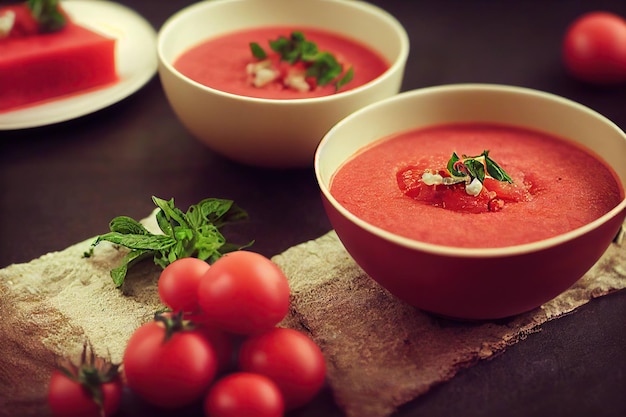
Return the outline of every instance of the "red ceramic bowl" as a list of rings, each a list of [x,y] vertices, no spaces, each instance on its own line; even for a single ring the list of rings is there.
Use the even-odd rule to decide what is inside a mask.
[[[623,188],[626,181],[626,134],[608,119],[584,106],[557,96],[534,90],[508,86],[467,84],[432,87],[404,93],[368,106],[348,116],[332,128],[321,141],[315,156],[315,170],[327,214],[338,236],[349,253],[368,275],[399,298],[423,310],[452,318],[475,320],[504,318],[534,309],[565,291],[588,271],[601,256],[617,234],[626,216],[626,200],[623,196],[618,206],[596,220],[579,228],[555,237],[527,244],[498,248],[461,248],[436,245],[401,237],[365,222],[341,206],[329,191],[330,183],[336,170],[357,151],[380,138],[408,129],[442,123],[472,121],[494,122],[522,126],[568,138],[591,149],[611,166],[616,173]]]

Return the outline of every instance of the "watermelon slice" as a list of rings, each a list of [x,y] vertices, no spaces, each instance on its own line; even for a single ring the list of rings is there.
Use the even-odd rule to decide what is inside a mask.
[[[45,101],[108,85],[117,81],[115,57],[115,39],[104,36],[68,20],[66,26],[58,32],[36,34],[29,36],[9,36],[0,40],[0,112],[13,110]]]

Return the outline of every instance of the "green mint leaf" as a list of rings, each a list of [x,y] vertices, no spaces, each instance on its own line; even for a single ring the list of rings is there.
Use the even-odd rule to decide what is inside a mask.
[[[354,77],[354,71],[352,67],[351,66],[341,79],[337,81],[336,85],[336,91],[340,90],[342,87],[352,81]]]
[[[319,53],[317,45],[313,42],[307,41],[303,41],[300,47],[301,60],[305,62],[314,62],[317,58]]]
[[[274,40],[269,40],[269,45],[271,50],[279,54],[281,61],[285,61],[293,65],[299,62],[303,62],[306,66],[306,76],[315,78],[318,85],[324,86],[336,80],[343,73],[343,67],[331,53],[327,52],[320,52],[316,43],[307,40],[302,32],[294,31],[289,37],[281,36]],[[335,83],[336,91],[354,79],[354,71],[351,66],[342,78]],[[255,50],[252,50],[253,56],[257,57]]]
[[[154,258],[153,259],[154,263],[164,269],[164,268],[171,263],[169,259],[170,259],[170,253],[175,250],[172,248],[168,251],[157,251],[153,253]]]
[[[117,288],[121,287],[124,283],[128,268],[138,261],[151,254],[151,251],[147,250],[130,250],[124,257],[120,266],[115,268],[111,270],[110,274],[114,283]]]
[[[513,183],[512,179],[494,160],[489,157],[489,150],[485,150],[480,155],[472,156],[462,155],[461,159],[454,151],[447,164],[447,169],[453,177],[454,176],[461,177],[467,175],[458,168],[460,164],[467,172],[471,179],[477,178],[479,181],[483,182],[487,174],[494,179],[499,181]]]
[[[117,216],[109,223],[110,231],[125,234],[149,235],[150,233],[141,223],[127,216]]]
[[[197,227],[207,222],[216,225],[218,228],[227,223],[242,220],[247,218],[247,213],[240,208],[231,200],[212,198],[202,200],[198,204],[190,206],[186,214],[188,220],[192,226]]]
[[[297,43],[291,41],[285,37],[281,35],[277,40],[269,42],[271,49],[279,54],[281,58],[281,60],[286,61],[292,64],[298,60],[300,55]]]
[[[463,164],[468,170],[469,174],[472,179],[477,178],[481,183],[484,182],[485,176],[485,169],[482,161],[473,158],[469,158],[464,160]]]
[[[163,210],[158,210],[155,217],[158,225],[161,231],[166,235],[174,237],[173,236],[174,234],[172,225],[169,218],[166,215]]]
[[[453,153],[447,164],[447,169],[453,177],[454,176],[464,176],[465,174],[459,171],[455,168],[456,164],[460,159],[456,152],[453,152]]]
[[[290,36],[291,41],[297,44],[305,41],[305,37],[303,33],[299,31],[294,31]]]
[[[513,183],[512,179],[497,163],[488,156],[488,151],[485,151],[484,154],[485,158],[485,162],[487,169],[488,174],[496,180],[504,182]]]
[[[174,202],[173,198],[168,201],[154,197],[153,198],[153,202],[162,210],[163,214],[170,224],[174,223],[183,226],[189,226],[186,218],[184,213],[180,210],[174,206]],[[161,223],[158,224],[161,225]]]
[[[316,78],[318,85],[324,86],[328,84],[341,74],[342,70],[341,65],[336,60],[332,54],[325,52],[318,55],[317,59],[315,60],[307,70],[307,76],[312,76]]]
[[[151,256],[155,264],[163,268],[179,258],[195,256],[213,262],[227,252],[249,246],[252,242],[244,246],[227,243],[220,229],[225,225],[246,219],[248,214],[230,200],[209,198],[189,207],[186,213],[175,207],[173,199],[165,200],[153,196],[153,201],[159,209],[156,214],[157,222],[163,234],[153,234],[137,221],[125,216],[117,216],[110,223],[111,232],[98,236],[94,242],[92,247],[104,240],[130,249],[119,267],[112,269],[111,275],[117,288],[123,284],[129,267],[138,260]]]
[[[130,249],[151,250],[163,250],[172,246],[177,242],[172,237],[164,235],[147,235],[125,234],[115,232],[112,232],[99,236],[100,241],[105,240],[110,242]]]
[[[226,240],[220,233],[216,231],[215,235],[210,237],[208,236],[201,236],[196,243],[198,251],[197,258],[204,260],[213,260],[218,258],[225,253],[221,251],[221,250],[226,242]]]
[[[33,18],[37,21],[40,32],[46,33],[60,31],[66,24],[66,17],[60,10],[60,0],[28,0],[27,5],[31,11]]]
[[[249,45],[253,56],[258,59],[261,60],[266,59],[268,55],[267,54],[267,53],[259,44],[255,42],[251,42]]]

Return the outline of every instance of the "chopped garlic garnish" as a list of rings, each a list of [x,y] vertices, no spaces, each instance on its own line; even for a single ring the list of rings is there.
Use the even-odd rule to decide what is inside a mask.
[[[437,174],[433,174],[429,172],[424,172],[422,176],[422,180],[425,184],[429,186],[442,184],[443,182],[443,178],[441,175]]]
[[[257,63],[252,63],[247,65],[246,70],[251,79],[251,83],[256,87],[262,87],[272,82],[278,78],[280,74],[278,70],[272,68],[272,62],[269,60],[265,60]]]
[[[7,38],[12,29],[14,25],[15,19],[15,12],[11,10],[8,10],[0,16],[0,38]]]
[[[481,191],[483,187],[483,185],[479,179],[475,178],[465,187],[466,192],[468,195],[477,196]]]
[[[283,81],[286,86],[301,92],[305,92],[310,90],[310,86],[305,78],[305,73],[301,71],[290,71]]]

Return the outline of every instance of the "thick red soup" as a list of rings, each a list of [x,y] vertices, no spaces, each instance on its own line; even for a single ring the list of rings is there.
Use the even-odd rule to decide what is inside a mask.
[[[375,143],[353,157],[336,172],[331,182],[330,193],[347,209],[360,218],[378,227],[409,238],[440,245],[473,248],[501,247],[528,243],[556,236],[582,226],[600,217],[619,204],[624,192],[613,171],[592,153],[569,141],[540,132],[509,126],[486,124],[453,124],[435,126],[401,133]],[[483,171],[481,185],[470,181],[473,176],[453,158],[453,153],[462,161],[471,161],[466,165],[474,172]]]
[[[206,40],[182,54],[174,61],[174,67],[181,73],[191,79],[206,86],[230,93],[261,98],[280,99],[295,99],[325,96],[355,88],[373,80],[382,74],[389,68],[389,64],[381,55],[364,45],[353,39],[349,39],[338,34],[314,28],[276,27],[263,27],[239,31]],[[314,42],[320,52],[326,52],[331,54],[342,68],[342,74],[347,73],[351,67],[353,78],[338,90],[333,82],[319,86],[309,75],[290,84],[284,80],[289,80],[291,75],[304,71],[302,62],[292,64],[280,59],[268,45],[281,37],[288,38],[295,32],[303,33],[307,41]],[[275,72],[279,79],[272,79],[268,82],[254,83],[254,77],[261,72],[268,73],[266,65],[270,66],[270,70]],[[250,42],[256,43],[265,49],[269,56],[265,59],[256,58],[251,51]]]

